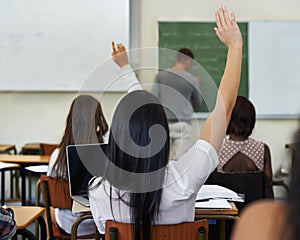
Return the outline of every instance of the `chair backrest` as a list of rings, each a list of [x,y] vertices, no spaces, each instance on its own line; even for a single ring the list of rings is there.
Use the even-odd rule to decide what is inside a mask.
[[[40,143],[41,149],[41,155],[48,155],[50,156],[54,150],[58,147],[58,144],[41,143]]]
[[[50,207],[68,209],[72,208],[73,201],[70,195],[68,181],[64,179],[60,178],[53,178],[49,176],[41,176],[37,183],[36,192],[36,196],[39,196],[40,192],[42,195],[43,203],[45,207],[45,217],[47,226],[47,230],[49,239],[54,239],[58,238],[63,239],[91,239],[95,238],[96,239],[100,239],[100,236],[97,231],[96,233],[91,235],[77,236],[77,232],[79,224],[83,221],[87,219],[91,219],[93,218],[90,213],[86,213],[77,217],[72,226],[71,235],[63,233],[61,231],[56,223],[55,219],[52,219]],[[38,205],[38,200],[36,200],[36,204]]]
[[[65,234],[61,232],[59,228],[54,219],[52,219],[50,207],[59,208],[63,208],[72,209],[72,200],[70,197],[69,192],[68,181],[64,179],[60,178],[54,178],[47,176],[41,176],[38,182],[37,192],[39,188],[42,195],[43,203],[45,207],[45,217],[47,228],[48,235],[50,239],[54,239],[55,237],[64,238],[70,238],[70,235]]]
[[[251,202],[258,199],[267,198],[273,198],[272,191],[270,194],[272,187],[267,179],[267,177],[263,171],[254,171],[250,172],[214,172],[210,175],[205,184],[216,184],[230,189],[238,193],[245,195],[245,203],[240,203],[236,202],[236,205],[239,211],[246,205]]]
[[[70,196],[68,181],[64,179],[60,178],[55,178],[48,176],[41,176],[40,178],[40,182],[42,185],[42,194],[44,205],[46,200],[47,200],[49,205],[55,208],[59,208],[70,209],[72,208],[72,204],[73,202]]]
[[[181,240],[185,239],[192,240],[208,240],[208,221],[205,219],[192,222],[187,222],[178,224],[166,225],[153,225],[151,228],[151,240]],[[116,222],[111,220],[107,220],[105,226],[105,240],[133,240],[133,225],[128,223],[124,223]]]

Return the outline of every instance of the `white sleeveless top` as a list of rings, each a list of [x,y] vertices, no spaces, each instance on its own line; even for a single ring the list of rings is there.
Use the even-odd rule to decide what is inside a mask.
[[[245,155],[252,160],[259,170],[264,171],[264,143],[260,141],[257,141],[251,138],[246,139],[248,140],[242,141],[236,141],[228,139],[224,139],[223,144],[219,152],[219,164],[217,168],[219,172],[223,171],[223,166],[236,154],[240,152],[241,153]]]

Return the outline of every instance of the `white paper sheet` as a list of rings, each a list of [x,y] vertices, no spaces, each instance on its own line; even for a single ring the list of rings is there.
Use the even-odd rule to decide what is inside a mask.
[[[196,208],[206,208],[213,209],[211,208],[224,209],[231,209],[232,207],[229,202],[225,199],[209,199],[211,200],[200,202],[196,202],[195,207]]]

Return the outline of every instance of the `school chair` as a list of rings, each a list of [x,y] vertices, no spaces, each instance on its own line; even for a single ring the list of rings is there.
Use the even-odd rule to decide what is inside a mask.
[[[232,190],[239,194],[243,196],[245,202],[235,202],[235,204],[238,209],[240,213],[244,207],[253,201],[264,198],[273,198],[273,194],[272,187],[270,183],[267,179],[265,172],[261,171],[239,172],[217,172],[215,171],[209,176],[205,183],[206,184],[214,184],[222,186]],[[225,226],[225,231],[226,239],[230,236],[233,224],[233,221],[226,221]],[[212,226],[210,229],[210,233],[215,240],[219,237],[217,232],[218,226]]]
[[[36,143],[34,144],[28,144],[24,146],[28,146],[26,148],[22,147],[23,154],[34,153],[34,155],[40,155],[51,156],[51,155],[53,152],[58,146],[58,144],[42,143]],[[35,179],[39,178],[41,174],[45,174],[47,172],[41,171],[32,171],[28,170],[32,166],[28,166],[30,167],[26,168],[27,172],[26,173],[28,180],[28,187],[29,185],[28,194],[28,200],[31,204],[32,194],[31,188],[32,184],[32,180],[33,178]]]
[[[40,143],[41,153],[41,155],[49,155],[49,157],[58,146],[58,144],[42,143]]]
[[[192,240],[208,240],[208,220],[205,219],[191,222],[186,222],[178,224],[164,225],[151,225],[151,239],[156,240],[181,240],[185,239]],[[133,239],[133,225],[128,223],[122,223],[110,220],[105,222],[105,240],[124,240]]]
[[[59,228],[55,221],[52,220],[50,212],[50,207],[57,208],[68,209],[72,209],[72,200],[70,196],[68,181],[64,179],[60,178],[54,178],[47,176],[41,176],[36,185],[36,205],[39,205],[39,198],[38,196],[42,195],[42,201],[44,205],[45,209],[45,216],[47,228],[48,236],[49,239],[61,238],[64,239],[100,239],[100,235],[96,230],[95,234],[82,236],[77,236],[77,231],[79,224],[83,221],[87,219],[93,219],[91,213],[87,213],[78,217],[72,226],[71,234],[67,234],[62,232]]]
[[[273,198],[272,186],[270,184],[265,173],[262,171],[240,172],[217,172],[215,171],[209,176],[205,184],[216,184],[230,189],[234,191],[239,194],[242,194],[244,197],[244,203],[237,202],[235,203],[240,212],[246,205],[253,201],[264,198]]]
[[[247,172],[252,171],[248,169],[257,169],[257,168],[253,161],[245,155],[240,153],[238,153],[230,160],[228,162],[223,168],[225,173],[226,172]],[[273,174],[272,185],[268,184],[268,197],[272,197],[274,196],[273,191],[273,187],[275,186],[279,186],[283,187],[286,191],[287,195],[290,189],[283,179],[279,179],[275,178]]]

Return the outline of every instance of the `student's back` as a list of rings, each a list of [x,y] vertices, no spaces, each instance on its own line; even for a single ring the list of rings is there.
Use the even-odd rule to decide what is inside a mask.
[[[219,153],[220,162],[217,169],[220,172],[236,172],[259,171],[264,171],[269,181],[269,185],[272,186],[272,178],[271,157],[270,150],[267,144],[261,141],[258,141],[250,137],[255,126],[256,116],[254,105],[249,100],[242,96],[238,96],[226,133],[228,135],[225,139]]]

